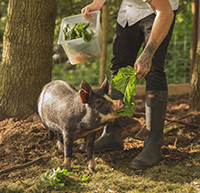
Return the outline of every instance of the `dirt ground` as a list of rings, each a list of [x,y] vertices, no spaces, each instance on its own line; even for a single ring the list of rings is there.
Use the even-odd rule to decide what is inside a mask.
[[[56,140],[48,141],[48,133],[42,124],[37,114],[35,114],[23,120],[15,120],[14,118],[6,119],[0,122],[0,170],[14,166],[19,164],[23,164],[43,156],[50,155],[55,156],[54,152],[56,148]],[[200,112],[189,112],[188,100],[190,96],[186,95],[182,95],[180,96],[169,96],[167,110],[164,133],[165,133],[162,148],[163,151],[161,160],[159,164],[164,164],[168,165],[177,163],[183,161],[185,157],[199,156],[199,152],[196,148],[200,146]],[[127,117],[125,125],[123,129],[122,134],[124,141],[124,150],[120,152],[109,152],[104,154],[104,158],[108,164],[110,163],[119,165],[129,165],[134,158],[141,152],[146,133],[145,124],[145,114],[144,97],[135,98],[135,112],[133,117]],[[79,151],[79,147],[82,140],[77,140],[74,144],[73,151],[74,151],[72,160],[77,164],[81,164],[86,161],[86,153],[82,153]],[[0,175],[0,182],[14,178],[17,180],[27,174],[21,170],[17,172]],[[95,156],[103,156],[103,154],[95,154]],[[63,155],[59,155],[59,159],[63,159]],[[98,136],[101,134],[99,130]],[[46,162],[48,162],[47,158]]]

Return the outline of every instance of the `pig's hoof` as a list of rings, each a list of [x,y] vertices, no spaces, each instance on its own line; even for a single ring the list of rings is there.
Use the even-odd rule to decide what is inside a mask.
[[[57,146],[59,151],[63,151],[64,149],[63,144],[59,141],[57,141]]]
[[[90,172],[94,172],[95,170],[96,169],[88,166],[88,168]]]
[[[95,170],[96,164],[93,158],[92,160],[88,161],[88,167],[89,171],[94,172]]]
[[[71,158],[67,157],[68,158],[64,158],[64,163],[63,164],[68,171],[71,171]]]

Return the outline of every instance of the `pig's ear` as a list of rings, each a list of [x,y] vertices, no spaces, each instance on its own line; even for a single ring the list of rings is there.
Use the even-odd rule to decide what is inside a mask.
[[[87,103],[92,97],[93,96],[93,92],[91,87],[84,79],[81,83],[80,88],[81,86],[81,88],[80,92],[79,92],[83,103]]]
[[[101,94],[108,94],[109,90],[109,82],[107,77],[105,74],[105,78],[103,82],[100,87],[99,91],[103,93]]]
[[[91,86],[84,80],[82,80],[80,87],[80,88],[84,90],[88,93],[89,93],[89,97],[92,97],[93,93]]]
[[[82,90],[79,90],[80,98],[81,96],[82,103],[87,103],[89,99],[89,93],[84,90],[80,89]]]

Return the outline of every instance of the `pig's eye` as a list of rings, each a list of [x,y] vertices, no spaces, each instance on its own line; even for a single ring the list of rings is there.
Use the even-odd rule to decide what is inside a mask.
[[[99,99],[97,101],[96,99],[96,104],[99,105],[103,102],[101,101],[103,100]]]

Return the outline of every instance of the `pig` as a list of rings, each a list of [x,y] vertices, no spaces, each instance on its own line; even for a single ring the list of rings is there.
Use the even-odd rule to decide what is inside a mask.
[[[74,141],[80,138],[85,137],[86,146],[87,152],[87,158],[88,168],[91,172],[95,170],[95,162],[93,156],[93,149],[96,131],[102,128],[120,116],[114,113],[114,112],[124,107],[124,103],[121,99],[117,100],[111,99],[108,94],[109,90],[109,83],[106,75],[105,78],[99,89],[93,90],[89,84],[84,80],[81,82],[79,91],[72,85],[65,81],[59,80],[52,81],[44,86],[38,100],[38,111],[39,115],[45,126],[49,129],[52,138],[52,130],[59,134],[58,135],[59,141],[62,141],[63,137],[64,155],[64,161],[63,165],[69,170],[71,170],[72,146]]]

